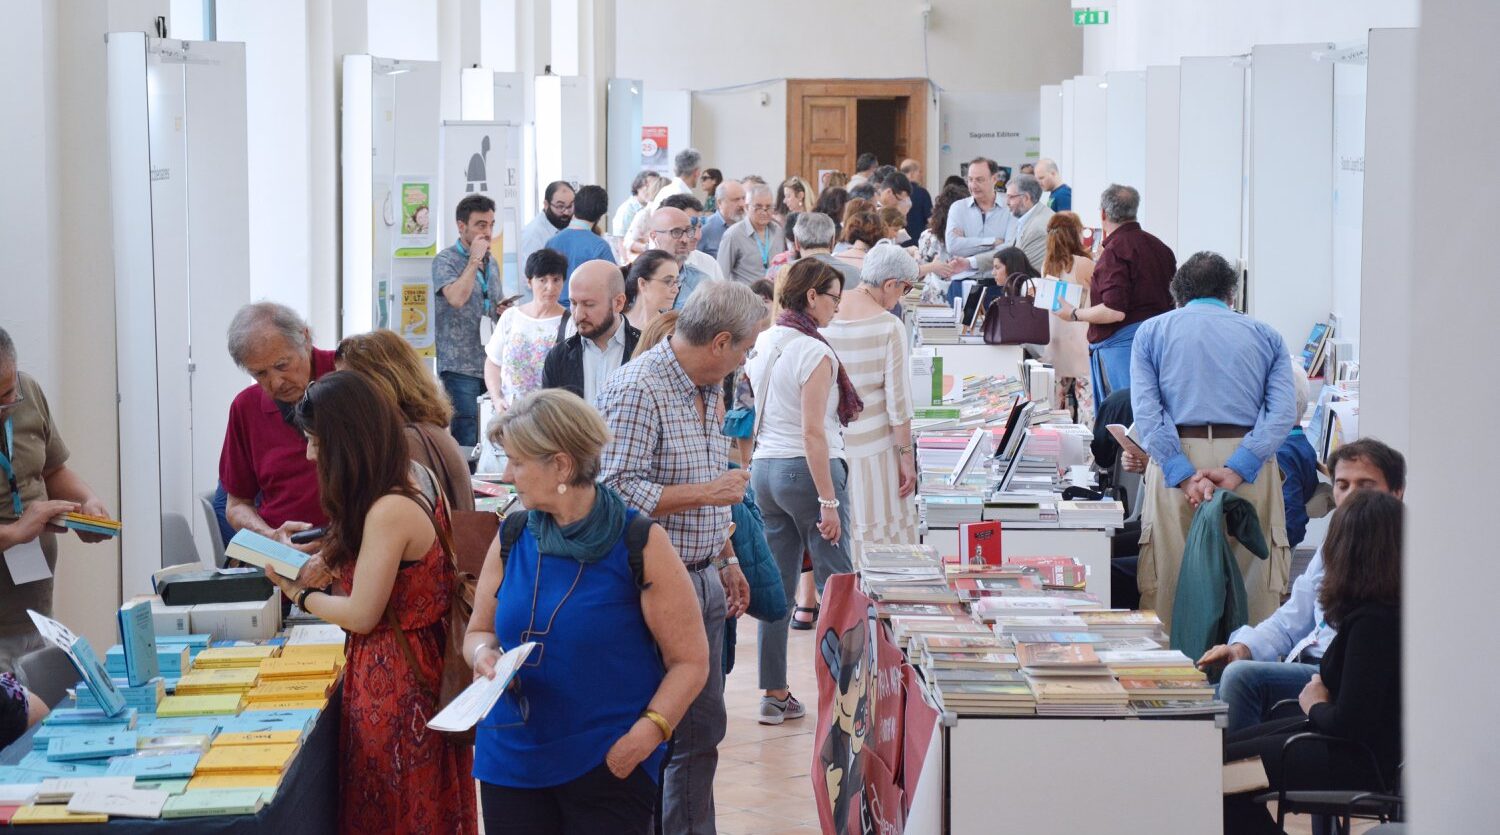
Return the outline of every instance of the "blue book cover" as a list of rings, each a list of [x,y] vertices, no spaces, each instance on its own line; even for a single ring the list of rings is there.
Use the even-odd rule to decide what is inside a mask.
[[[222,723],[221,731],[227,733],[253,733],[292,730],[305,733],[316,719],[319,711],[312,709],[298,710],[256,711],[247,710],[237,716],[226,718]]]
[[[45,751],[51,740],[61,738],[77,738],[100,734],[123,733],[134,729],[124,722],[102,724],[80,724],[76,725],[44,723],[37,728],[33,738],[33,744],[36,749]]]
[[[157,644],[154,649],[158,671],[156,675],[179,677],[190,662],[189,644]],[[106,668],[117,683],[129,680],[129,668],[126,658],[126,651],[123,645],[113,645],[106,653]],[[131,686],[139,686],[134,680],[127,681]],[[148,682],[149,678],[139,684]]]
[[[237,559],[248,564],[263,568],[268,566],[288,579],[295,579],[300,569],[310,557],[306,554],[280,542],[256,533],[248,529],[242,529],[226,544],[225,557]]]
[[[21,768],[42,773],[49,777],[91,777],[106,776],[108,765],[102,762],[98,764],[86,761],[76,762],[55,762],[48,760],[46,752],[34,750],[24,756],[18,764]]]
[[[14,785],[39,783],[43,780],[55,776],[15,766],[0,766],[0,785]]]
[[[186,645],[190,647],[206,647],[212,642],[212,636],[208,634],[166,635],[157,634],[156,641],[158,646]]]
[[[137,711],[133,708],[127,708],[123,714],[111,717],[98,708],[54,708],[43,721],[48,725],[92,725],[125,722],[128,727],[133,727],[137,719]]]
[[[220,721],[213,717],[169,717],[167,718],[153,718],[141,721],[137,729],[138,735],[144,737],[185,736],[215,736],[220,728]]]
[[[125,699],[111,679],[86,639],[80,636],[74,640],[71,649],[75,664],[87,683],[90,694],[98,706],[110,715],[117,715],[124,711],[126,704]]]
[[[127,677],[130,685],[143,685],[160,672],[151,604],[149,600],[142,599],[126,603],[118,609],[118,619],[121,643],[124,649]]]
[[[50,739],[47,749],[47,759],[52,762],[61,762],[85,760],[96,760],[129,755],[135,753],[137,746],[137,734],[133,731],[124,731],[119,733],[61,737]]]
[[[110,760],[107,769],[107,776],[133,776],[139,780],[179,779],[191,777],[201,754],[195,753],[183,753],[181,754],[159,755],[136,754],[129,756],[119,756]]]

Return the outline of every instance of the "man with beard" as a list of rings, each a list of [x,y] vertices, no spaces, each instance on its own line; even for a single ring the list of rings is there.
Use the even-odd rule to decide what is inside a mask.
[[[542,388],[565,388],[592,404],[610,375],[633,354],[640,335],[640,331],[628,323],[622,314],[626,300],[623,276],[619,267],[607,260],[590,260],[578,266],[569,281],[569,291],[572,302],[571,311],[576,333],[553,347],[545,358],[542,379]]]
[[[541,211],[522,229],[517,264],[523,267],[532,253],[545,247],[556,234],[568,227],[574,216],[575,191],[567,181],[555,181],[548,184],[544,192],[544,200]],[[513,291],[524,296],[519,301],[523,303],[531,301],[531,294],[523,278],[521,286]]]

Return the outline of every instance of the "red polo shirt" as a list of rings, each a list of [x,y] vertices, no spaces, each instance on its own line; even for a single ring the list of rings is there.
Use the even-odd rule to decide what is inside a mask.
[[[1170,293],[1170,284],[1176,269],[1175,257],[1171,249],[1156,237],[1143,230],[1136,221],[1123,224],[1105,240],[1090,283],[1090,303],[1103,305],[1126,315],[1120,322],[1090,325],[1086,336],[1090,343],[1101,343],[1126,326],[1143,321],[1174,309],[1175,305]]]
[[[259,514],[273,529],[288,521],[301,521],[316,526],[326,525],[327,521],[320,504],[316,465],[306,457],[307,443],[301,433],[284,421],[274,400],[258,385],[251,385],[238,394],[231,405],[219,470],[220,482],[231,496],[252,500],[259,496]],[[334,352],[313,348],[312,353],[312,378],[317,379],[334,370]]]

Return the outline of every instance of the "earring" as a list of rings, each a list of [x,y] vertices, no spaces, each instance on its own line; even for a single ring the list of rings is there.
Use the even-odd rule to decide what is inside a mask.
[[[556,490],[559,495],[563,495],[567,492],[568,486],[566,483],[558,483]]]

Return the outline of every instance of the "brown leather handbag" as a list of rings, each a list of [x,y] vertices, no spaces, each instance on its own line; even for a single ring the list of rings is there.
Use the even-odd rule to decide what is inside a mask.
[[[1034,306],[1032,299],[1023,293],[1023,287],[1032,277],[1018,274],[1011,277],[1000,295],[988,303],[985,311],[983,339],[986,344],[999,345],[1046,344],[1050,341],[1049,312]]]
[[[498,535],[501,519],[497,512],[458,510],[452,506],[452,496],[447,498],[452,544],[459,573],[476,577],[480,574],[486,554]],[[453,483],[446,461],[427,434],[419,432],[424,446],[430,458],[442,472],[437,487],[438,491],[445,491],[445,485]]]

